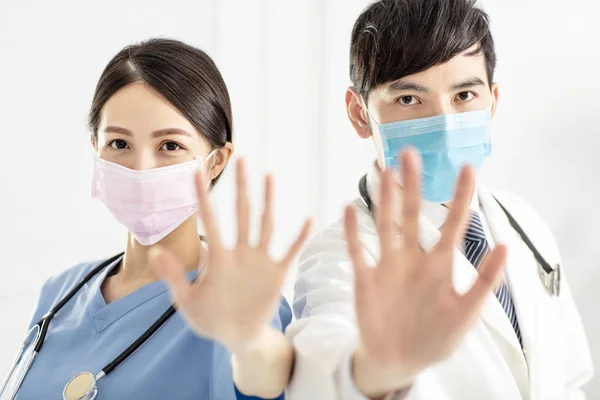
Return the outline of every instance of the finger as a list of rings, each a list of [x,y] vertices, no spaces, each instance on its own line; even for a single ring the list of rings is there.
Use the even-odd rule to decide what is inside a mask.
[[[358,287],[365,283],[368,269],[369,268],[364,257],[362,245],[358,235],[358,223],[355,209],[350,205],[346,207],[344,215],[344,229],[348,252],[355,271],[355,283]]]
[[[291,246],[288,250],[286,254],[280,264],[286,268],[291,264],[293,260],[302,248],[302,247],[308,238],[312,226],[312,222],[309,218],[304,224],[300,233],[298,237]]]
[[[446,221],[440,230],[442,234],[438,247],[448,250],[453,248],[460,243],[465,233],[467,224],[469,220],[469,206],[472,199],[474,188],[474,174],[473,169],[469,166],[465,166],[461,171],[458,181],[454,199]]]
[[[381,252],[383,254],[396,247],[395,239],[397,233],[396,222],[394,216],[394,196],[396,188],[393,170],[387,169],[381,174],[380,197],[379,205],[376,210],[377,215],[375,219],[380,240]]]
[[[420,193],[420,156],[414,149],[407,149],[398,156],[399,164],[401,167],[403,191],[402,192],[402,224],[404,243],[405,247],[412,248],[419,248],[418,226],[421,194]]]
[[[219,229],[212,210],[212,206],[207,189],[208,183],[201,167],[196,174],[196,187],[199,206],[199,214],[206,232],[206,241],[211,249],[216,249],[221,247]]]
[[[477,316],[482,305],[489,293],[494,290],[500,277],[502,269],[506,259],[506,247],[502,245],[498,245],[494,250],[489,253],[483,261],[479,270],[479,274],[477,279],[469,291],[462,296],[460,309],[471,317]]]
[[[149,258],[150,264],[159,278],[165,281],[174,302],[181,306],[186,304],[191,287],[187,281],[185,275],[185,266],[175,256],[171,251],[159,247],[155,247],[150,251]]]
[[[237,223],[238,228],[237,237],[238,245],[248,245],[249,225],[249,209],[247,193],[246,172],[245,161],[241,158],[237,160],[236,167],[236,176],[237,196],[236,201]]]
[[[273,188],[273,177],[270,175],[268,175],[265,180],[265,204],[261,222],[261,229],[259,242],[258,249],[266,253],[268,249],[272,234],[273,228]]]

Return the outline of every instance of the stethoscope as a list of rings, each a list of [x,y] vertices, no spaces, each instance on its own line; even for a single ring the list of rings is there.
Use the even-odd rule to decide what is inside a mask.
[[[9,399],[13,400],[33,362],[43,346],[47,333],[49,325],[53,318],[76,293],[99,272],[120,258],[125,253],[120,253],[100,264],[91,271],[54,307],[38,322],[29,330],[13,364],[0,388],[0,399],[3,394],[32,337],[34,336],[33,349],[16,383]],[[152,325],[127,348],[109,363],[96,375],[90,372],[82,372],[73,377],[65,386],[63,393],[63,400],[95,400],[98,394],[97,381],[103,377],[109,374],[147,341],[176,311],[172,304]]]
[[[539,276],[545,288],[551,296],[559,296],[560,292],[561,275],[560,270],[560,264],[557,263],[554,268],[550,265],[540,253],[521,227],[507,209],[502,205],[498,199],[494,198],[505,214],[512,228],[516,231],[532,253],[537,261]],[[367,189],[367,175],[364,175],[359,182],[359,191],[362,199],[372,216],[373,214],[373,205]]]

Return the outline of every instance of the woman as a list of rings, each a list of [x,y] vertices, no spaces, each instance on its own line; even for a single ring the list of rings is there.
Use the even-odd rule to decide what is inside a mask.
[[[102,201],[129,232],[124,254],[105,260],[82,263],[45,282],[33,317],[31,339],[37,334],[36,321],[46,340],[30,341],[6,384],[2,399],[16,392],[16,399],[52,398],[89,399],[97,392],[97,399],[225,399],[246,398],[243,394],[271,398],[280,396],[289,378],[294,350],[282,333],[292,316],[288,305],[279,293],[289,264],[306,239],[310,225],[308,221],[280,263],[267,256],[272,228],[272,181],[266,178],[265,206],[259,243],[255,248],[248,244],[249,207],[247,202],[244,162],[236,164],[238,236],[234,249],[223,249],[207,192],[216,183],[233,152],[231,104],[225,84],[213,61],[202,51],[175,40],[156,39],[123,49],[109,62],[98,83],[89,118],[95,152],[92,196]],[[206,231],[206,248],[197,233],[196,210],[200,215]],[[39,350],[33,362],[29,365],[34,350]],[[174,301],[177,312],[168,312]]]

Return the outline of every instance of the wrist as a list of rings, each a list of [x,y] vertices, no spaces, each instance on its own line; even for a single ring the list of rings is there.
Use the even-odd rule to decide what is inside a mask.
[[[354,352],[352,360],[352,372],[355,383],[359,390],[367,397],[371,399],[379,399],[384,397],[388,394],[394,392],[410,387],[418,371],[400,363],[379,360],[369,354],[365,347],[359,344]]]
[[[274,347],[284,336],[281,332],[274,329],[268,326],[265,326],[253,335],[244,338],[240,338],[224,343],[231,353],[239,357],[249,356],[258,352],[261,352],[270,347]]]
[[[276,398],[280,396],[289,382],[293,365],[294,353],[292,343],[280,331],[267,327],[251,341],[247,341],[240,345],[230,347],[231,355],[232,376],[235,384],[242,393],[263,398]]]

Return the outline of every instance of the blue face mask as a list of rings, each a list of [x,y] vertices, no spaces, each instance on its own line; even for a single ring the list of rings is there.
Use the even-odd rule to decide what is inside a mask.
[[[480,170],[491,151],[490,125],[491,119],[491,109],[455,114],[445,114],[428,118],[387,123],[377,125],[382,141],[386,167],[397,167],[397,155],[404,147],[411,146],[421,153],[422,161],[422,175],[421,192],[424,199],[432,202],[443,203],[452,200],[460,171],[464,165],[470,164],[476,171]]]

